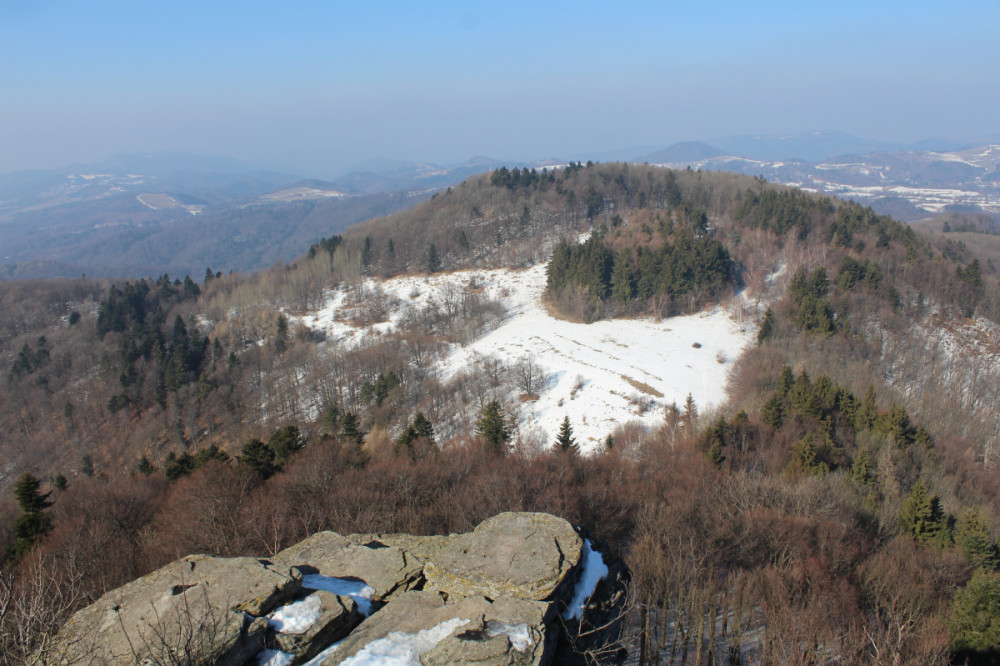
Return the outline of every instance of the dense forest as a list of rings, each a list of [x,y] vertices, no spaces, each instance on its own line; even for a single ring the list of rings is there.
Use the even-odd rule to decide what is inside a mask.
[[[993,274],[967,255],[949,255],[910,228],[858,206],[739,176],[628,165],[574,165],[556,170],[501,169],[456,186],[407,211],[364,223],[314,245],[292,265],[249,276],[206,271],[203,283],[167,277],[121,282],[0,283],[0,351],[6,365],[0,384],[4,496],[0,509],[0,623],[4,644],[0,663],[21,663],[71,611],[106,591],[188,552],[267,555],[318,530],[459,532],[502,510],[548,510],[586,528],[633,571],[631,649],[640,662],[891,663],[989,663],[1000,654],[997,452],[1000,381],[983,360],[997,354],[1000,296]],[[503,309],[470,286],[444,302],[407,313],[397,328],[350,346],[331,344],[295,316],[320,305],[332,288],[348,290],[352,318],[364,326],[384,321],[394,307],[377,286],[381,277],[492,266],[520,267],[546,261],[553,312],[584,322],[606,317],[671,316],[743,293],[747,316],[759,322],[758,344],[735,363],[724,406],[667,405],[658,429],[621,423],[594,457],[577,456],[570,422],[541,447],[518,428],[519,373],[501,358],[486,358],[444,382],[432,370],[449,346],[473,339],[503,318]]]

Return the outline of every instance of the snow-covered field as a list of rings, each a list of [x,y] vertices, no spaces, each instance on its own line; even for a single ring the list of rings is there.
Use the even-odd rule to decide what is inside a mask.
[[[720,305],[696,314],[665,319],[620,319],[584,324],[553,318],[541,301],[546,279],[544,263],[530,268],[464,271],[428,276],[403,276],[378,283],[386,295],[402,303],[393,310],[390,321],[371,327],[385,333],[402,315],[405,307],[426,305],[430,298],[442,303],[468,287],[471,281],[487,295],[502,301],[507,311],[504,322],[467,346],[454,345],[436,370],[442,381],[467,368],[480,356],[493,355],[512,365],[530,356],[546,376],[536,399],[520,402],[519,431],[523,434],[534,432],[552,442],[563,420],[567,415],[583,452],[595,451],[618,424],[638,421],[650,427],[662,423],[665,406],[675,402],[681,409],[689,392],[700,410],[724,401],[727,376],[732,363],[754,339],[755,326],[737,321],[738,303],[731,311]],[[326,332],[332,344],[352,344],[366,332],[344,320],[345,290],[338,290],[321,310],[301,318],[301,323]]]

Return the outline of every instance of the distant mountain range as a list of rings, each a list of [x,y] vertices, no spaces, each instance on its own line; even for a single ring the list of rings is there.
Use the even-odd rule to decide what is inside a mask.
[[[303,174],[264,169],[231,158],[161,152],[117,155],[99,163],[0,175],[0,278],[100,276],[202,273],[207,265],[224,272],[253,270],[297,257],[310,244],[367,218],[395,212],[476,174],[504,165],[554,169],[571,161],[560,157],[514,163],[479,156],[453,166],[379,159],[358,163],[349,173],[332,180],[311,179]],[[907,222],[946,212],[985,212],[1000,217],[1000,135],[975,142],[929,140],[906,147],[835,132],[811,132],[784,136],[736,136],[707,141],[689,141],[658,149],[649,146],[575,155],[575,160],[622,161],[745,174],[857,201]]]
[[[1000,137],[989,137],[988,142],[969,146],[957,141],[928,140],[915,147],[903,148],[838,133],[809,133],[784,137],[734,137],[713,142],[685,142],[635,157],[632,161],[680,168],[725,171],[763,177],[768,180],[857,201],[903,221],[910,221],[945,212],[983,212],[1000,215]]]
[[[251,271],[300,256],[312,241],[338,233],[351,224],[406,208],[444,188],[502,164],[488,158],[475,158],[456,166],[376,161],[333,181],[310,179],[300,174],[264,170],[230,158],[171,153],[118,155],[99,163],[0,175],[0,278],[98,276],[201,275],[208,266],[216,270]]]

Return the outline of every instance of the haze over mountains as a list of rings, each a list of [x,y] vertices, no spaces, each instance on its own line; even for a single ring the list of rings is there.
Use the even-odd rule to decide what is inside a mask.
[[[167,152],[117,155],[98,163],[0,175],[0,278],[151,275],[163,273],[200,275],[208,267],[226,272],[254,270],[296,257],[304,246],[361,220],[398,211],[468,177],[506,164],[538,168],[556,168],[570,161],[624,161],[740,173],[858,201],[907,222],[946,212],[1000,212],[1000,135],[969,141],[930,139],[911,145],[892,144],[836,132],[810,132],[780,136],[744,135],[678,143],[665,148],[640,147],[513,162],[478,156],[459,164],[443,165],[376,158],[356,164],[352,171],[328,181],[285,170],[263,168],[230,158]]]

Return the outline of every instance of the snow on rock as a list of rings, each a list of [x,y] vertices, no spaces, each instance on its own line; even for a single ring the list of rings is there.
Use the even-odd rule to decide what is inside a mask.
[[[325,662],[327,658],[333,655],[339,647],[342,641],[339,641],[329,646],[324,649],[311,659],[300,666],[319,666]]]
[[[568,606],[562,613],[563,620],[578,620],[582,617],[585,605],[593,594],[599,582],[608,576],[609,570],[601,554],[593,549],[589,539],[584,542],[582,558],[583,562],[583,569],[574,589],[574,594]]]
[[[442,640],[447,637],[456,629],[471,622],[467,619],[455,618],[438,624],[430,629],[422,630],[415,634],[409,634],[401,632],[391,632],[385,637],[371,642],[355,655],[343,661],[341,666],[421,666],[419,656],[431,650]]]
[[[388,321],[365,328],[350,323],[347,290],[334,290],[324,308],[299,319],[307,326],[324,330],[332,344],[356,344],[365,334],[390,331],[408,306],[425,307],[430,300],[441,303],[474,282],[486,297],[500,300],[508,312],[503,322],[467,346],[453,345],[446,359],[435,369],[444,381],[471,366],[479,356],[493,355],[511,364],[530,355],[544,371],[547,380],[535,399],[520,403],[520,427],[523,433],[541,429],[549,440],[553,440],[564,417],[568,416],[583,453],[595,452],[617,425],[637,420],[649,428],[662,422],[663,408],[672,403],[682,406],[689,392],[701,410],[724,401],[727,375],[732,363],[753,340],[753,327],[740,323],[721,305],[699,313],[660,320],[649,318],[604,320],[585,325],[552,317],[541,300],[546,284],[545,263],[528,268],[460,271],[424,276],[404,276],[379,282],[378,286],[394,305]],[[367,281],[365,289],[374,289],[375,281]]]
[[[513,625],[497,620],[488,620],[486,626],[488,636],[492,638],[501,635],[506,635],[512,647],[519,652],[523,652],[529,649],[533,646],[533,642],[531,638],[528,625],[524,623]]]
[[[295,656],[289,653],[274,649],[265,649],[256,655],[256,662],[257,666],[289,666],[294,662]]]
[[[302,588],[312,590],[324,590],[340,596],[351,596],[357,604],[359,613],[366,618],[372,613],[372,598],[376,591],[363,580],[331,577],[318,574],[303,575]]]
[[[322,602],[317,595],[309,595],[305,599],[280,607],[270,617],[269,624],[276,632],[286,634],[303,634],[320,618]]]

